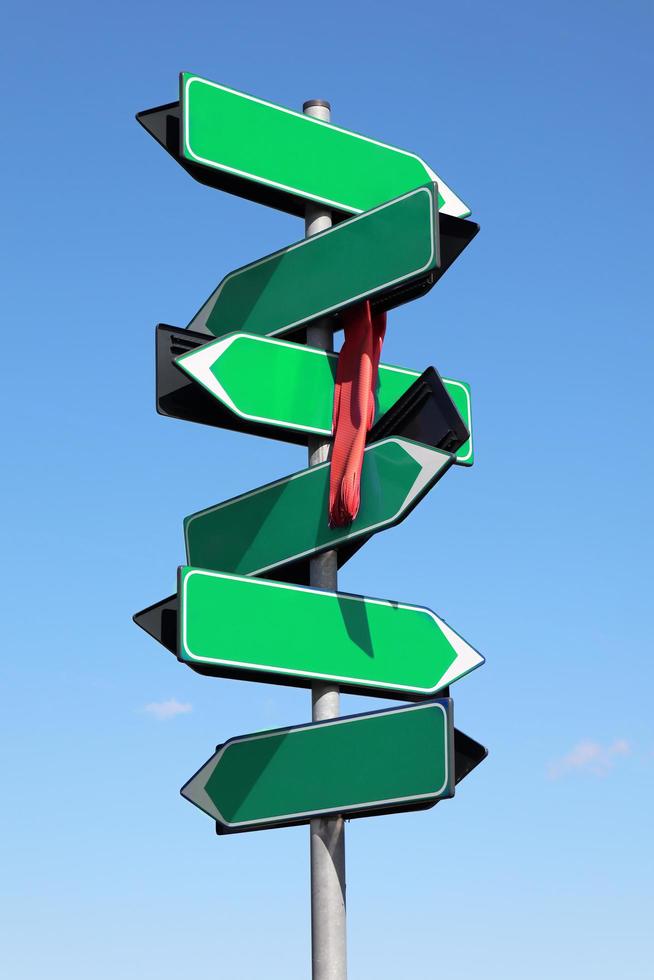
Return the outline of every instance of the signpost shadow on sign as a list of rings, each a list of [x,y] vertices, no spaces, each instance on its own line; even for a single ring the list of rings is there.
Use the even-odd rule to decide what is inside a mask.
[[[344,627],[350,640],[364,653],[372,659],[375,655],[373,641],[368,616],[368,608],[365,603],[356,603],[348,602],[345,596],[336,594]]]

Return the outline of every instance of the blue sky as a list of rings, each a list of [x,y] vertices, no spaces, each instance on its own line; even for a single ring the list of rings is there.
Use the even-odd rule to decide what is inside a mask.
[[[183,974],[289,980],[309,973],[308,838],[306,827],[216,839],[211,822],[179,797],[179,788],[225,737],[307,720],[309,693],[196,676],[131,624],[131,613],[173,591],[184,515],[302,467],[303,449],[160,418],[153,409],[154,324],[185,324],[226,272],[301,237],[301,221],[204,188],[185,175],[133,120],[135,111],[176,99],[177,72],[187,69],[290,107],[314,97],[331,99],[336,123],[416,151],[468,202],[483,231],[430,295],[391,314],[384,351],[386,361],[466,379],[473,387],[477,464],[448,474],[405,524],[372,540],[342,572],[342,589],[428,605],[486,655],[487,664],[453,688],[457,725],[490,748],[489,760],[460,786],[456,798],[429,812],[356,821],[347,830],[350,977],[448,976],[449,980],[643,979],[650,974],[653,773],[651,606],[651,308],[652,144],[645,99],[653,17],[646,3],[433,4],[226,5],[158,3],[13,5],[4,17],[4,58],[10,93],[4,107],[4,457],[5,625],[0,722],[5,794],[0,814],[0,972],[13,979],[173,980]],[[342,709],[354,713],[383,703],[349,696]]]

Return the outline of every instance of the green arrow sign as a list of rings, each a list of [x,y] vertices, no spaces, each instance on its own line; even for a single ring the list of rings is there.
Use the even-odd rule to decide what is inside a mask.
[[[227,741],[181,790],[182,795],[216,820],[218,832],[225,833],[304,823],[317,816],[338,813],[348,817],[422,808],[454,795],[454,746],[451,699],[444,699],[429,704],[393,709],[243,736]]]
[[[429,609],[395,602],[324,591],[251,577],[234,576],[198,568],[182,567],[179,580],[178,658],[185,663],[207,666],[214,674],[306,686],[317,680],[338,684],[352,691],[415,700],[431,696],[483,663],[483,657]]]
[[[406,439],[391,437],[370,445],[365,451],[361,483],[361,505],[358,516],[349,527],[329,528],[327,521],[330,462],[309,468],[187,517],[184,522],[187,556],[190,565],[243,575],[259,575],[297,560],[357,539],[398,523],[411,511],[451,465],[454,456]]]
[[[189,73],[181,73],[180,99],[182,123],[181,150],[183,158],[195,165],[217,171],[224,175],[226,189],[249,197],[247,186],[241,190],[239,185],[253,183],[270,189],[270,204],[277,205],[279,196],[321,203],[342,212],[353,214],[363,212],[428,182],[438,181],[440,195],[439,206],[444,213],[465,218],[471,211],[428,165],[414,154],[234,90]],[[284,208],[295,211],[298,206],[285,203]]]
[[[339,355],[302,345],[243,333],[234,333],[177,357],[174,362],[241,419],[331,437],[333,392]],[[379,377],[375,421],[386,413],[420,376],[418,372],[383,364],[379,368]],[[467,429],[471,432],[471,412],[470,389],[465,382],[443,378],[443,382]],[[457,463],[471,465],[473,461],[472,436],[455,454]]]
[[[435,283],[440,262],[435,185],[427,185],[371,211],[287,247],[228,274],[189,324],[190,330],[203,330],[217,337],[237,330],[267,336],[287,334],[302,328],[308,321],[368,298],[380,298],[381,308],[387,309],[422,294]]]

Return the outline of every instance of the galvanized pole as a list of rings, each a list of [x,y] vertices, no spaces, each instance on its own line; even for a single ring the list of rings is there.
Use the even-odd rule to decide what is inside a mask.
[[[346,947],[345,854],[344,821],[341,816],[311,820],[310,829],[311,874],[312,980],[347,980]],[[314,683],[312,687],[312,719],[316,721],[337,717],[339,713],[339,688],[335,685]],[[310,584],[314,587],[333,591],[337,590],[337,553],[333,550],[324,553],[310,561]],[[333,328],[330,318],[326,317],[313,323],[307,330],[307,344],[328,351],[333,350]],[[332,226],[331,211],[321,206],[308,203],[305,215],[305,235],[308,237]],[[330,440],[309,437],[309,466],[316,465],[328,459]],[[329,103],[321,100],[312,100],[304,103],[303,113],[325,121],[331,121],[331,108]]]

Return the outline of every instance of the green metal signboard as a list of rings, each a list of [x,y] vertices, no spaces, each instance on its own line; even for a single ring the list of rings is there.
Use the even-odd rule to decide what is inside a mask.
[[[333,394],[339,356],[307,346],[243,333],[233,333],[176,357],[175,363],[238,417],[249,422],[261,423],[331,437]],[[419,372],[382,364],[379,373],[375,422],[387,412],[420,376]],[[465,382],[442,378],[444,384],[468,431],[472,433],[470,388]],[[473,462],[472,436],[455,453],[457,463],[471,466]]]
[[[446,623],[427,608],[383,600],[313,589],[259,578],[230,575],[186,566],[179,570],[178,658],[186,663],[208,667],[210,673],[305,686],[317,680],[337,684],[354,692],[412,700],[430,697],[483,663],[485,659]]]
[[[237,737],[225,742],[181,790],[183,796],[216,820],[219,834],[304,823],[314,818],[336,813],[351,817],[428,807],[454,795],[454,743],[451,699],[444,699],[427,704],[375,712]]]
[[[435,185],[427,185],[381,206],[262,258],[227,275],[187,326],[192,330],[203,330],[217,337],[236,330],[267,336],[277,336],[298,331],[316,317],[337,312],[364,299],[380,299],[379,308],[388,309],[424,293],[436,282],[440,260]]]
[[[329,527],[327,520],[330,462],[324,463],[301,471],[187,517],[184,526],[188,565],[243,575],[260,575],[310,555],[342,545],[399,523],[417,504],[453,463],[452,455],[406,439],[391,437],[368,446],[364,455],[361,484],[361,506],[357,517],[349,527]]]
[[[363,212],[428,182],[437,181],[440,194],[439,206],[446,214],[465,218],[471,210],[420,157],[406,151],[229,88],[190,73],[182,73],[180,79],[181,137],[181,156],[192,164],[224,174],[223,188],[249,197],[247,183],[270,190],[270,204],[278,204],[280,197],[294,200],[283,204],[286,209],[295,211],[309,200],[352,215]]]

